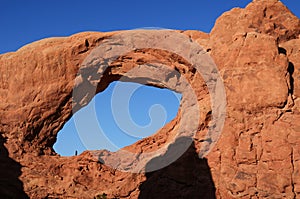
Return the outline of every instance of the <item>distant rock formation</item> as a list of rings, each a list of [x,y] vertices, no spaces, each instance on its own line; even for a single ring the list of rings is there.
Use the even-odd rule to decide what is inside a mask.
[[[56,140],[57,133],[72,115],[72,93],[77,72],[81,64],[90,52],[105,39],[120,32],[104,33],[81,33],[65,38],[48,38],[25,46],[15,52],[0,55],[0,175],[0,196],[8,198],[92,198],[98,195],[107,194],[107,198],[282,198],[300,198],[300,21],[278,0],[255,0],[244,9],[236,8],[220,16],[210,34],[197,31],[180,31],[202,46],[213,58],[223,79],[227,96],[227,113],[222,135],[213,149],[203,160],[197,157],[201,145],[199,141],[207,130],[211,111],[209,94],[201,77],[194,74],[186,60],[165,51],[147,49],[131,52],[117,59],[97,87],[97,92],[104,90],[111,82],[120,78],[129,70],[138,64],[157,61],[177,68],[180,73],[191,82],[198,98],[201,109],[200,127],[191,146],[179,159],[167,167],[145,174],[123,172],[99,163],[94,153],[108,155],[114,154],[106,151],[91,152],[87,151],[78,156],[68,157],[61,157],[54,152],[52,147]],[[140,153],[146,151],[153,151],[163,146],[174,137],[174,132],[180,123],[180,112],[176,118],[154,135],[125,148],[125,150]],[[160,158],[146,164],[150,166]]]

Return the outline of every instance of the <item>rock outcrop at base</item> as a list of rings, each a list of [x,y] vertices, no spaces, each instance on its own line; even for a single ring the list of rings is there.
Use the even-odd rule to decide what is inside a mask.
[[[225,124],[220,138],[211,152],[204,159],[199,159],[198,155],[201,145],[200,141],[209,124],[211,111],[209,94],[202,78],[193,71],[187,61],[169,52],[157,50],[143,49],[131,52],[117,59],[111,66],[97,88],[97,92],[101,92],[113,81],[117,80],[138,64],[156,61],[177,69],[192,84],[201,108],[200,126],[192,144],[182,156],[167,167],[146,174],[123,172],[100,163],[94,154],[99,152],[85,152],[78,156],[70,157],[62,157],[53,152],[53,147],[58,132],[72,115],[72,94],[77,74],[83,61],[96,46],[119,32],[105,33],[80,33],[69,37],[44,39],[25,46],[15,52],[0,55],[0,176],[0,198],[91,198],[105,193],[110,198],[300,198],[300,21],[278,0],[255,0],[244,9],[236,8],[223,14],[217,21],[210,34],[197,31],[179,31],[201,45],[211,56],[218,67],[225,86],[227,98],[227,110]],[[174,131],[178,128],[180,117],[180,110],[177,117],[154,135],[125,148],[124,150],[140,153],[155,150],[167,144],[174,136]],[[155,160],[151,160],[146,166],[151,166]],[[100,151],[107,154],[111,152]]]

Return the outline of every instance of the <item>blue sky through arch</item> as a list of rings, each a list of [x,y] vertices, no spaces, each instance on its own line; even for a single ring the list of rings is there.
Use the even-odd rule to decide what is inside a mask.
[[[106,149],[113,151],[123,147],[134,143],[142,138],[150,136],[166,124],[176,117],[179,107],[181,98],[181,94],[175,92],[168,89],[162,89],[130,82],[121,82],[117,81],[112,83],[102,92],[97,94],[89,104],[77,112],[65,125],[58,135],[54,148],[59,154],[66,156],[74,155],[76,150],[80,153],[85,150]],[[130,126],[123,126],[117,123],[115,118],[125,119],[129,116],[135,126],[134,130],[139,129],[141,130],[135,133]],[[129,104],[124,103],[124,99],[120,97],[134,88],[134,93],[130,96]],[[122,107],[129,110],[130,115],[123,114],[125,112],[118,110]],[[105,136],[110,142],[105,141],[102,136]]]

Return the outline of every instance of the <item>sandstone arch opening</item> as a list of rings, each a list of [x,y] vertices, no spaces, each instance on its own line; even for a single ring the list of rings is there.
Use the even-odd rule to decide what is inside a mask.
[[[139,140],[152,135],[169,122],[176,117],[180,104],[181,94],[171,90],[148,86],[132,82],[128,82],[114,81],[103,91],[94,96],[91,102],[74,114],[71,118],[58,133],[57,140],[54,146],[54,150],[59,154],[63,156],[72,156],[80,153],[86,150],[93,150],[106,149],[110,151],[115,151],[120,148],[133,144]],[[107,143],[101,136],[105,136],[111,143]]]

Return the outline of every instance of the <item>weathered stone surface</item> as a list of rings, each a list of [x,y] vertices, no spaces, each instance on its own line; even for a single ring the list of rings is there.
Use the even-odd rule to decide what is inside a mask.
[[[194,142],[184,155],[166,168],[146,174],[135,174],[119,171],[100,163],[94,154],[113,154],[106,151],[86,152],[76,157],[61,157],[54,152],[52,147],[55,142],[57,133],[72,115],[72,93],[74,85],[81,86],[81,81],[75,80],[79,67],[92,50],[104,40],[118,33],[81,33],[65,38],[51,38],[32,43],[14,52],[0,55],[0,149],[1,169],[0,192],[2,197],[26,198],[26,194],[29,198],[92,198],[98,194],[108,193],[108,198],[215,198],[243,198],[300,198],[300,111],[300,21],[279,0],[255,0],[244,9],[234,9],[221,15],[211,33],[207,34],[196,31],[181,31],[197,42],[211,55],[218,67],[225,84],[228,105],[225,125],[218,143],[205,159],[199,159],[197,155],[201,146],[200,141],[207,130],[210,119],[210,100],[208,90],[202,78],[191,69],[190,64],[182,58],[166,51],[149,49],[131,52],[117,59],[97,87],[97,92],[101,92],[113,81],[123,76],[138,64],[156,61],[177,69],[191,84],[196,94],[201,112],[200,125]],[[125,148],[125,150],[137,153],[156,150],[164,146],[172,140],[179,125],[181,109],[176,118],[154,135]],[[163,156],[154,159],[147,163],[149,167],[157,161],[162,160]],[[167,149],[165,156],[172,150],[171,144]],[[155,82],[150,85],[163,87]],[[120,161],[138,161],[124,159]],[[134,81],[128,76],[128,81]]]

